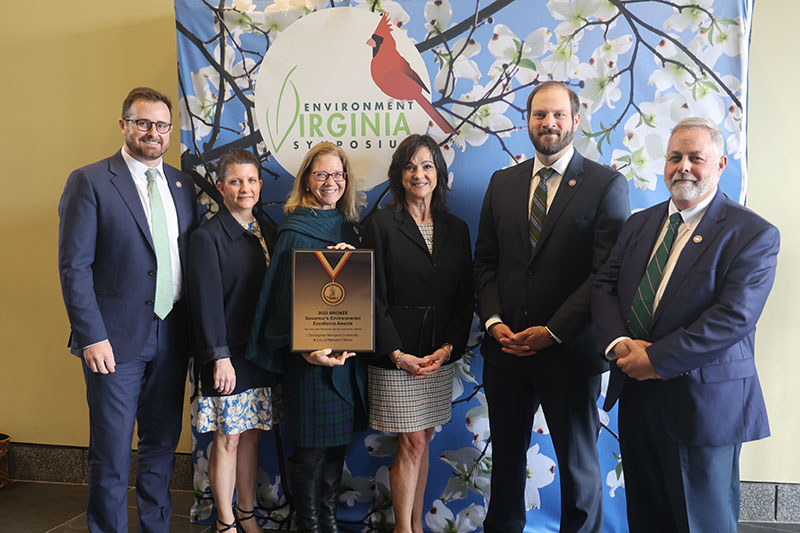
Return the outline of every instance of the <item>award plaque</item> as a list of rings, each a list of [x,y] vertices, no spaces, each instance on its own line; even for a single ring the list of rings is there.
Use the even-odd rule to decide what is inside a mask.
[[[292,317],[291,350],[295,352],[308,352],[328,348],[335,352],[346,351],[374,351],[374,267],[372,250],[293,250]]]

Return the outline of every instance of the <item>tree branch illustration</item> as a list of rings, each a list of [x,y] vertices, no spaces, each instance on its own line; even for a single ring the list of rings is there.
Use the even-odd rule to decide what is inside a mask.
[[[464,20],[436,36],[422,42],[417,45],[417,50],[421,53],[433,48],[438,45],[450,40],[471,28],[475,28],[479,23],[513,2],[515,0],[495,0],[495,2],[480,10],[474,16]],[[481,2],[475,2],[477,6]]]

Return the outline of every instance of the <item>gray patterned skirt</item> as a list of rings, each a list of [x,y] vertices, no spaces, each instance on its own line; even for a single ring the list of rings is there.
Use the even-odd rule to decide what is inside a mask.
[[[369,427],[379,431],[403,433],[418,431],[444,424],[450,420],[454,371],[454,364],[449,364],[440,368],[434,375],[416,380],[408,371],[368,366]]]

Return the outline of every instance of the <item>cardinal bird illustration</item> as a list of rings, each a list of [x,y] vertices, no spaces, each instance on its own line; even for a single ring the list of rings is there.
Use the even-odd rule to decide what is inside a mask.
[[[366,43],[373,48],[373,57],[371,63],[371,74],[374,82],[387,96],[400,100],[412,100],[418,103],[435,123],[447,134],[456,134],[457,132],[423,95],[423,91],[430,94],[429,90],[419,76],[397,50],[396,43],[392,35],[392,29],[387,17],[384,13],[371,37]]]

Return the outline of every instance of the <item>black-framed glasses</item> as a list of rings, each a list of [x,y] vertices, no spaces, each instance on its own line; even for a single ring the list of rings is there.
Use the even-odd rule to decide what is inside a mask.
[[[142,132],[149,132],[154,124],[158,133],[163,134],[167,133],[172,129],[172,124],[167,122],[159,121],[155,122],[147,119],[141,119],[123,118],[123,120],[127,122],[134,122],[138,130]]]
[[[319,171],[311,173],[315,180],[319,182],[323,182],[327,181],[330,176],[336,182],[341,182],[345,180],[347,175],[345,172],[336,172],[330,173],[323,171]]]

